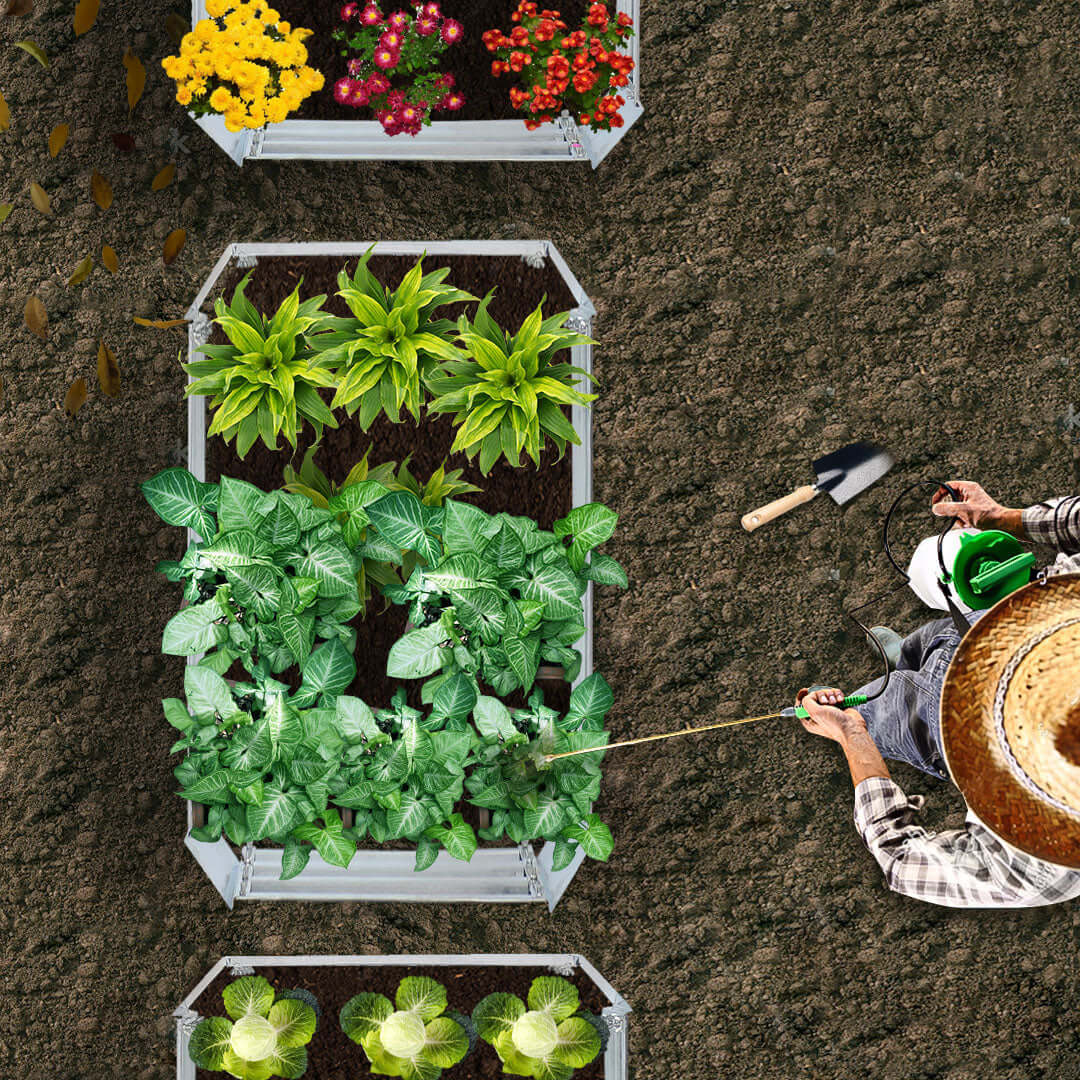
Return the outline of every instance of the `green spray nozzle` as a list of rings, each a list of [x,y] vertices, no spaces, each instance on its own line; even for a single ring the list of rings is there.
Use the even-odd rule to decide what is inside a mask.
[[[864,694],[854,694],[846,696],[841,704],[836,707],[843,708],[856,708],[864,704],[868,701],[868,695]],[[781,716],[802,719],[806,719],[809,715],[808,711],[802,706],[784,708],[781,712]]]

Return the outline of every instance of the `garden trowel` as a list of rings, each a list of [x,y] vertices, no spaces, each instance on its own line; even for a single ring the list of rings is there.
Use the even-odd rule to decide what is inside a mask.
[[[827,492],[837,505],[842,505],[877,481],[891,469],[896,459],[886,450],[871,443],[859,442],[828,454],[813,462],[812,467],[816,475],[816,483],[804,486],[745,515],[741,520],[744,529],[751,532],[799,505],[808,502],[821,492]]]

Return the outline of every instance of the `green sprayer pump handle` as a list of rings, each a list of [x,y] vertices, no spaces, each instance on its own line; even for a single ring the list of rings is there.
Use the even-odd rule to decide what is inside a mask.
[[[864,694],[847,695],[839,707],[844,708],[856,708],[866,703],[869,697]],[[799,719],[807,718],[809,715],[808,711],[801,706],[787,708],[783,710],[781,715],[788,716],[793,716]]]

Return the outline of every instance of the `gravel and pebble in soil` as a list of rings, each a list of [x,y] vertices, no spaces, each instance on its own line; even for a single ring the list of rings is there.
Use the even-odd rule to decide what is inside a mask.
[[[874,674],[872,659],[840,611],[890,583],[877,532],[887,499],[910,477],[968,475],[1016,505],[1077,489],[1080,478],[1080,344],[1076,330],[1080,15],[1070,5],[1032,0],[686,0],[646,6],[642,36],[645,115],[601,169],[517,164],[255,163],[238,170],[180,113],[158,65],[167,48],[164,2],[105,2],[95,30],[74,42],[68,6],[38,3],[34,15],[0,20],[0,85],[13,117],[0,139],[0,199],[17,205],[0,230],[3,247],[0,466],[2,514],[0,744],[2,986],[0,1074],[26,1080],[174,1076],[170,1010],[222,953],[579,951],[631,1002],[631,1068],[636,1079],[1025,1080],[1079,1076],[1075,964],[1080,912],[1073,906],[1018,912],[948,912],[891,895],[852,829],[850,787],[834,748],[780,722],[611,755],[603,804],[617,841],[610,865],[583,869],[553,917],[540,908],[244,904],[229,915],[184,848],[159,699],[176,693],[184,665],[158,652],[176,592],[152,567],[183,544],[139,499],[138,483],[184,454],[182,332],[139,328],[130,319],[180,316],[226,244],[240,240],[552,238],[598,306],[595,494],[622,515],[610,550],[627,565],[633,588],[597,609],[596,662],[617,695],[610,723],[621,737],[777,707],[817,678],[852,685]],[[737,525],[744,510],[808,480],[810,460],[859,436],[886,441],[902,459],[892,478],[840,510],[824,499],[749,537]],[[928,792],[927,821],[958,823],[963,806],[956,792],[896,768],[901,783]],[[129,121],[120,58],[129,44],[148,66],[147,93]],[[122,394],[104,398],[93,375],[99,338],[117,354]],[[108,242],[121,266],[69,289],[71,269]],[[47,305],[51,334],[43,343],[21,325],[29,293]],[[117,199],[108,212],[91,204],[88,178],[95,167],[111,180]],[[80,375],[91,397],[72,421],[59,404]],[[920,613],[900,598],[874,616],[911,628]],[[177,226],[189,232],[184,253],[166,269],[160,245]],[[50,160],[45,138],[60,121],[74,127],[67,148]],[[149,180],[175,153],[179,181],[152,195]],[[52,56],[46,71],[12,43],[28,36]],[[31,180],[53,195],[51,219],[30,207]],[[119,154],[110,133],[131,132],[137,149]]]

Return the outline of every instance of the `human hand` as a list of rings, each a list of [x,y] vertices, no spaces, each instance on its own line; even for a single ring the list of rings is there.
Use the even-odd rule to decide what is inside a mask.
[[[1007,508],[992,498],[978,483],[964,480],[950,480],[949,484],[960,497],[960,501],[950,501],[951,497],[942,487],[937,490],[932,499],[931,511],[936,516],[957,518],[960,526],[981,529],[1002,529],[1018,536],[1022,529],[1021,510]]]
[[[810,715],[799,720],[806,731],[842,744],[853,733],[866,730],[865,723],[860,713],[853,708],[843,709],[838,707],[844,700],[844,693],[836,688],[820,689],[812,692],[803,687],[796,696],[796,705],[802,705]]]

